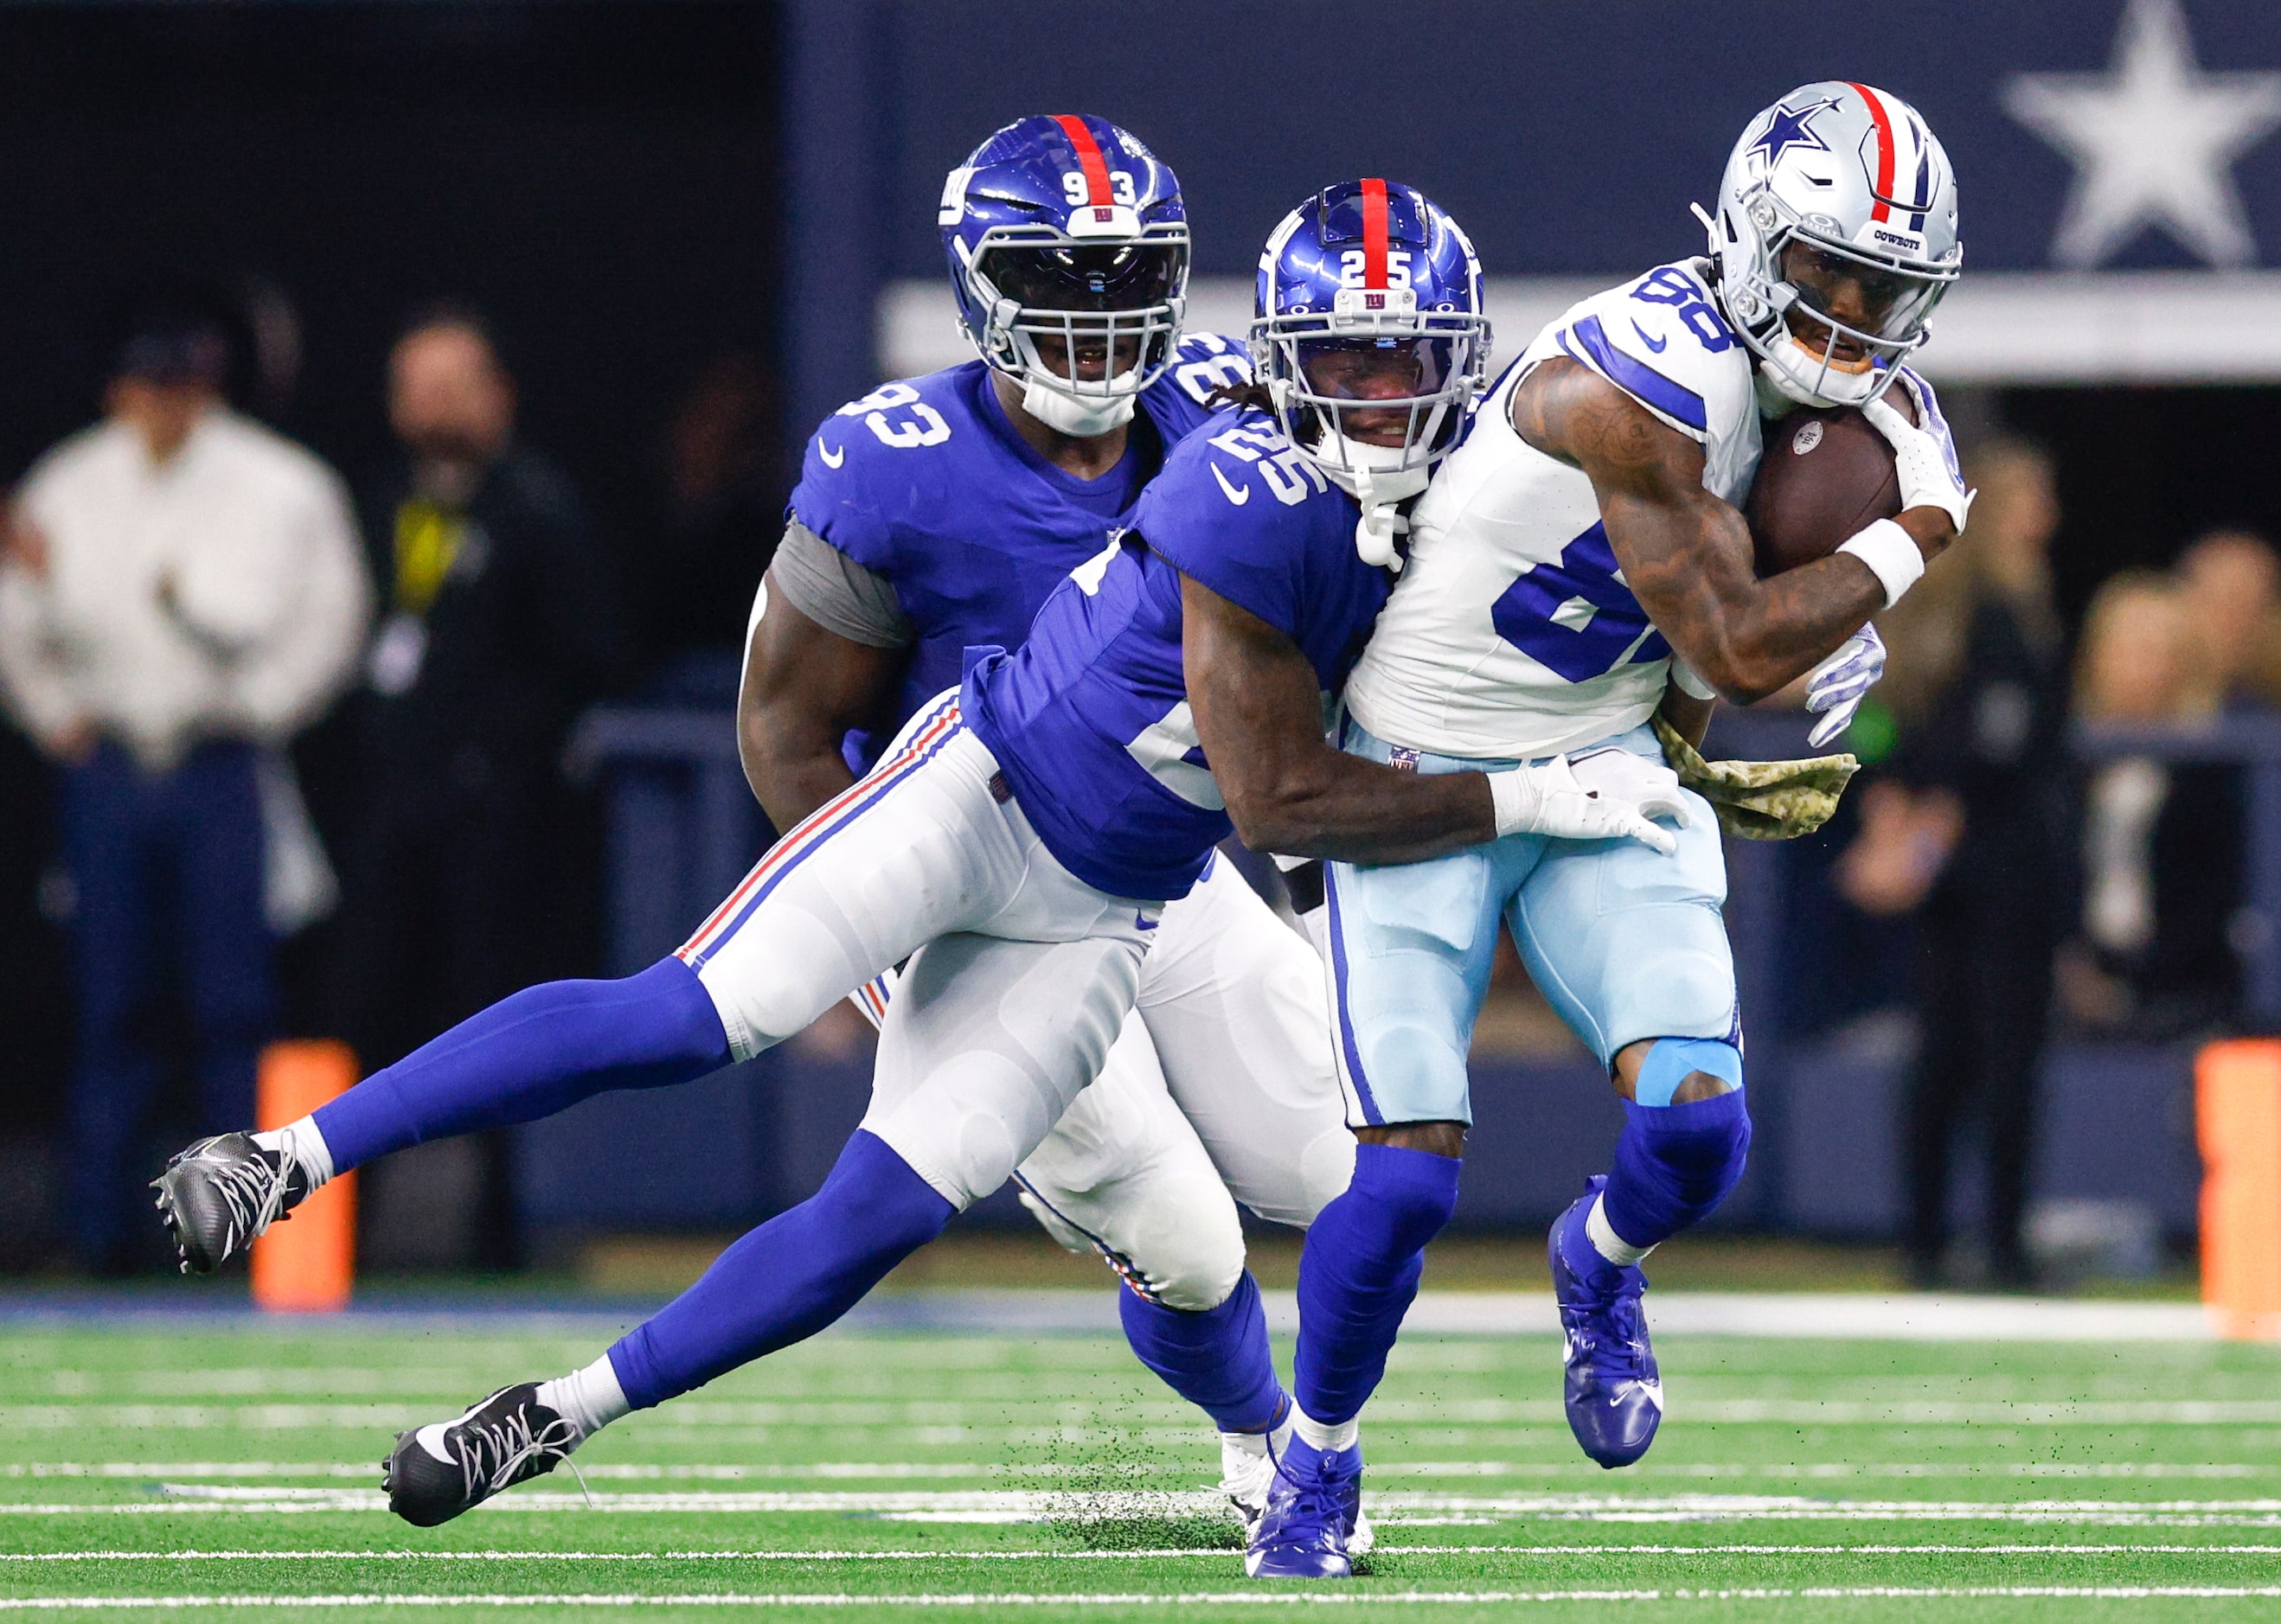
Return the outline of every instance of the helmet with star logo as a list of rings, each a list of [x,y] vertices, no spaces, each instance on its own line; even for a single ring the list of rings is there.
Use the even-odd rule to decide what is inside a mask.
[[[1171,364],[1184,314],[1191,244],[1178,179],[1136,137],[1106,119],[1093,115],[1032,115],[997,130],[947,178],[937,216],[962,329],[990,367],[1025,384],[1025,409],[1064,434],[1095,435],[1131,419],[1140,394]]]
[[[1752,119],[1728,160],[1714,219],[1703,213],[1720,273],[1719,294],[1734,325],[1759,361],[1760,375],[1779,395],[1808,406],[1859,405],[1883,394],[1906,358],[1927,341],[1929,316],[1961,270],[1954,173],[1944,150],[1915,109],[1886,91],[1852,81],[1822,81],[1796,89]]]

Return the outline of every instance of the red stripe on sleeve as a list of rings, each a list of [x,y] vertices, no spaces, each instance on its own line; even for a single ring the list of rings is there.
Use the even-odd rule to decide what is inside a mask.
[[[1388,243],[1389,227],[1387,185],[1383,179],[1365,178],[1360,182],[1365,261],[1365,287],[1380,289],[1388,289]]]
[[[1055,120],[1069,139],[1087,184],[1089,205],[1097,207],[1111,205],[1114,202],[1107,163],[1099,145],[1081,118],[1072,115],[1055,115]]]
[[[1889,116],[1878,95],[1864,84],[1846,81],[1864,100],[1874,121],[1879,149],[1876,177],[1873,195],[1875,200],[1872,218],[1878,222],[1890,219],[1891,207],[1886,200],[1892,196],[1895,167],[1895,139]]]

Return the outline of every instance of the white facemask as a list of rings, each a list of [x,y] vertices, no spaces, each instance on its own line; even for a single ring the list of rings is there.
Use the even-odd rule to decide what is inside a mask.
[[[1422,466],[1403,466],[1406,454],[1403,448],[1380,446],[1349,439],[1335,429],[1327,431],[1319,466],[1327,478],[1356,497],[1362,509],[1355,535],[1358,554],[1366,563],[1399,572],[1403,564],[1396,539],[1408,531],[1408,522],[1396,510],[1397,504],[1422,493],[1429,483],[1432,469]]]
[[[1813,407],[1858,405],[1867,401],[1877,389],[1882,376],[1874,367],[1848,372],[1825,366],[1823,356],[1803,344],[1796,336],[1786,330],[1759,363],[1761,379],[1781,396],[1796,404]]]
[[[1137,410],[1138,392],[1126,388],[1115,394],[1073,396],[1044,383],[1035,373],[1026,374],[1022,406],[1032,416],[1059,433],[1077,437],[1096,437],[1130,421]],[[1111,381],[1113,386],[1122,385],[1135,374],[1128,373]]]

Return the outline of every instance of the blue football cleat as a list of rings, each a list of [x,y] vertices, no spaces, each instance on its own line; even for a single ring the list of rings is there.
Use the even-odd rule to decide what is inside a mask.
[[[1293,1435],[1282,1451],[1264,1511],[1253,1524],[1246,1559],[1246,1574],[1254,1578],[1324,1579],[1352,1576],[1346,1535],[1359,1512],[1363,1459],[1359,1445],[1337,1452],[1321,1451]]]
[[[1662,1416],[1662,1389],[1641,1302],[1646,1281],[1640,1267],[1614,1265],[1600,1255],[1587,1235],[1587,1217],[1607,1181],[1604,1175],[1589,1179],[1585,1194],[1561,1215],[1550,1230],[1549,1251],[1555,1294],[1566,1337],[1565,1403],[1569,1426],[1584,1451],[1604,1468],[1624,1467],[1640,1459],[1651,1445]]]

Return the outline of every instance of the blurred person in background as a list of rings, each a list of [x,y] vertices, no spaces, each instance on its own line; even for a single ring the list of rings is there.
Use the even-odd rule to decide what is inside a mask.
[[[2244,835],[2241,768],[2227,763],[2172,763],[2136,755],[2106,761],[2092,770],[2086,790],[2082,941],[2062,966],[2069,1011],[2087,1026],[2162,1041],[2223,1024],[2239,990],[2239,967],[2229,935],[2238,901]],[[2109,579],[2094,599],[2085,621],[2076,674],[2077,713],[2091,725],[2189,729],[2214,719],[2254,652],[2260,625],[2250,594],[2258,578],[2270,583],[2270,555],[2254,580],[2242,537],[2214,538],[2223,566],[2213,566],[2210,541],[2190,551],[2176,576],[2133,571]],[[2215,574],[2231,590],[2219,594],[2209,582]]]
[[[2184,550],[2176,565],[2177,578],[2195,627],[2222,709],[2271,709],[2281,694],[2281,625],[2277,625],[2277,606],[2281,604],[2281,565],[2269,544],[2254,533],[2222,529],[2202,536]]]
[[[748,604],[782,537],[790,480],[780,443],[778,390],[774,378],[752,356],[729,352],[704,366],[678,405],[663,435],[664,519],[646,572],[646,642],[666,662],[660,677],[676,697],[734,703],[741,673]]]
[[[2048,458],[2019,442],[1995,442],[1972,458],[1967,483],[1978,488],[1969,542],[1957,550],[1951,589],[1887,627],[1903,699],[1922,720],[1906,730],[1883,776],[1862,794],[1860,834],[1838,863],[1839,885],[1850,900],[1868,913],[1917,915],[1921,1043],[1906,1090],[1902,1133],[1908,1208],[1905,1241],[1913,1280],[1928,1286],[1944,1278],[1951,1153],[1960,1130],[1976,1110],[1985,1130],[1988,1163],[1986,1235],[1989,1275],[1999,1285],[2024,1286],[2031,1275],[2021,1228],[2036,1122],[2036,1074],[2049,1020],[2054,954],[2069,925],[2075,882],[2065,666],[2045,558],[2061,518]]]
[[[370,1071],[546,972],[551,912],[561,897],[545,878],[561,844],[567,809],[559,766],[564,735],[578,707],[622,681],[629,660],[615,587],[584,504],[567,474],[515,436],[518,396],[482,317],[468,307],[445,304],[419,314],[399,336],[388,362],[388,415],[402,451],[364,490],[360,514],[383,603],[366,664],[362,823],[346,867],[338,965],[342,1029]],[[511,1263],[514,1248],[503,1143],[485,1144],[482,1220],[468,1226],[487,1265]]]
[[[104,419],[46,453],[16,495],[0,569],[0,683],[18,720],[59,772],[62,856],[70,884],[78,1051],[69,1108],[70,1220],[81,1266],[108,1275],[133,1270],[143,1230],[137,1143],[166,1070],[160,991],[177,984],[187,1012],[201,1132],[247,1119],[259,1053],[275,1020],[274,928],[308,902],[279,896],[321,862],[279,748],[344,686],[364,641],[371,600],[346,494],[333,472],[309,452],[230,410],[221,392],[231,354],[224,320],[189,296],[157,297],[132,314],[105,392]]]

